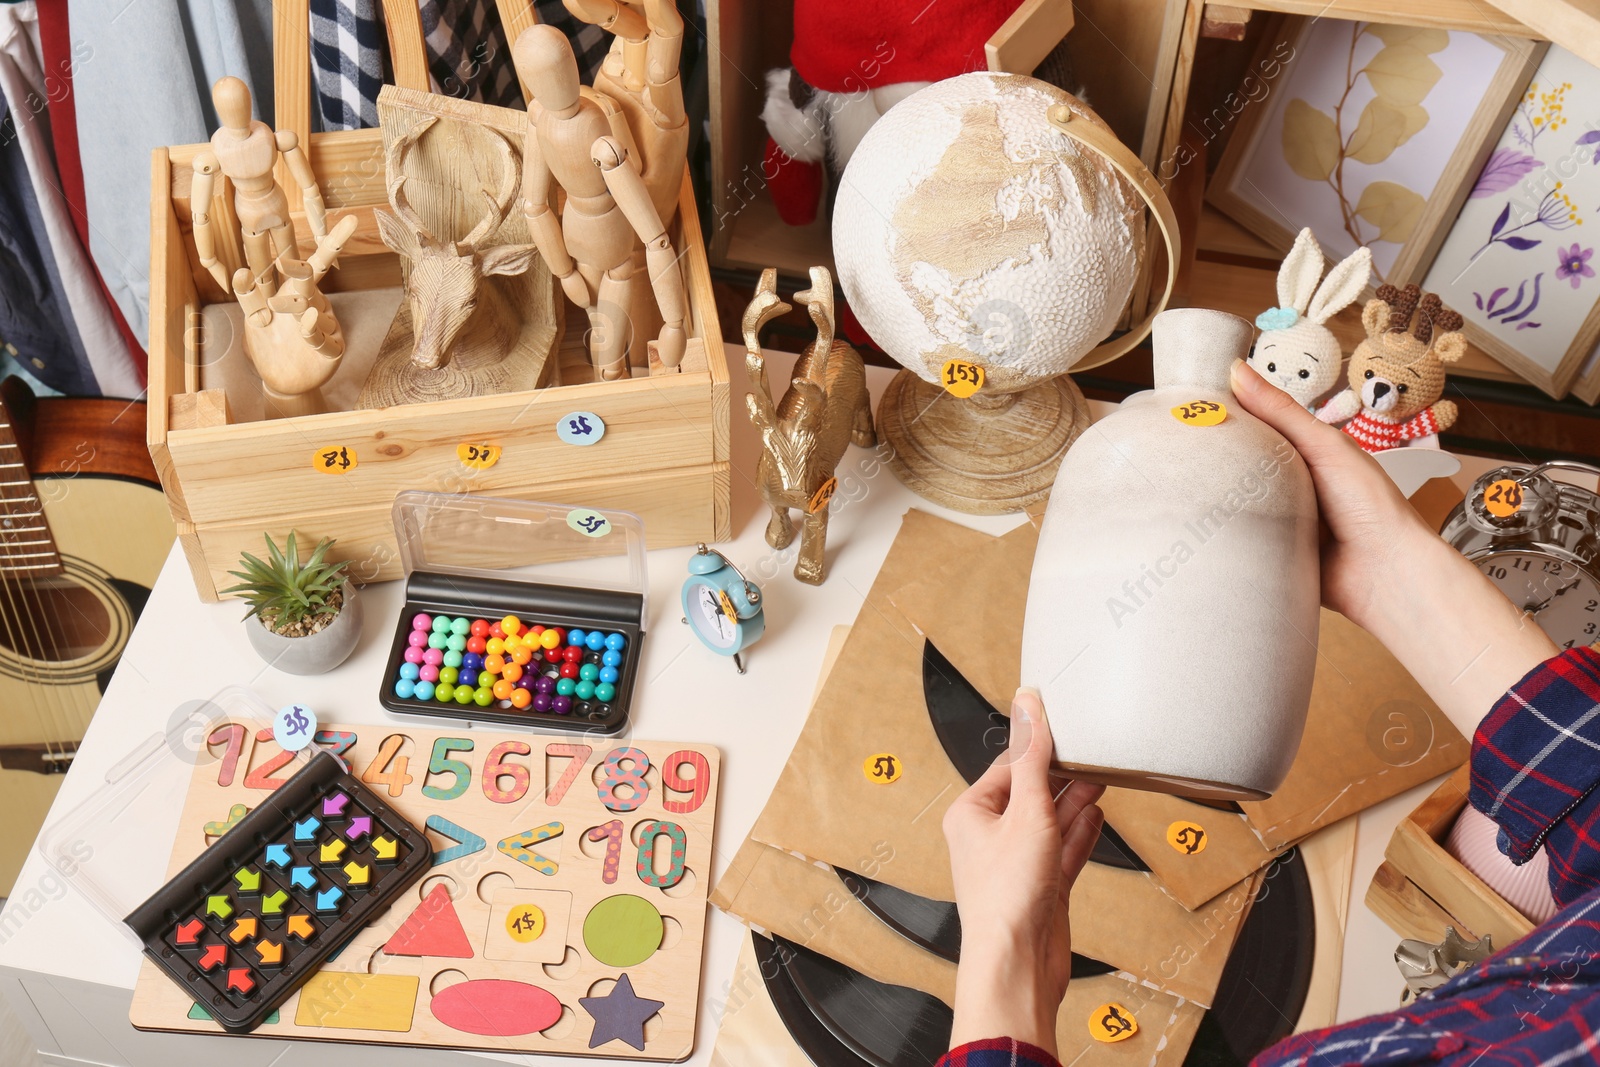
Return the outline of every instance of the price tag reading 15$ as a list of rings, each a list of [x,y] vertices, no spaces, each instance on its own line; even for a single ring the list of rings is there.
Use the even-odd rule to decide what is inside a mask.
[[[984,370],[980,365],[960,359],[950,359],[945,362],[942,368],[940,382],[944,389],[952,395],[964,399],[972,396],[984,386],[986,378]]]
[[[1208,400],[1196,400],[1170,409],[1171,416],[1187,425],[1205,427],[1218,425],[1226,419],[1228,413],[1224,404]]]

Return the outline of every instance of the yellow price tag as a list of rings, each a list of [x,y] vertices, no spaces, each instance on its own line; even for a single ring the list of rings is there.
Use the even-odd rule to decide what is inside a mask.
[[[1226,419],[1227,413],[1225,406],[1218,402],[1206,400],[1196,400],[1170,409],[1172,416],[1179,421],[1188,425],[1207,427],[1218,425]]]
[[[902,761],[892,753],[877,753],[867,757],[863,764],[863,771],[868,780],[878,784],[893,784],[903,775],[904,767]]]
[[[812,496],[809,501],[806,509],[808,513],[815,513],[828,505],[837,488],[837,476],[830,476],[827,481],[822,484]]]
[[[1483,496],[1484,507],[1492,515],[1498,518],[1509,518],[1521,510],[1524,498],[1522,485],[1513,479],[1505,478],[1495,481],[1485,488]]]
[[[1099,1042],[1112,1043],[1124,1040],[1137,1033],[1138,1027],[1135,1017],[1131,1011],[1122,1005],[1114,1003],[1106,1003],[1096,1008],[1091,1012],[1088,1022],[1088,1027],[1092,1037]]]
[[[315,470],[330,474],[344,474],[358,465],[358,457],[355,449],[336,444],[318,448],[313,452],[312,465]]]
[[[950,359],[944,363],[941,374],[941,383],[946,391],[959,398],[968,398],[984,387],[986,378],[983,366],[967,361],[958,359]]]
[[[546,919],[542,910],[533,904],[517,904],[508,912],[505,923],[508,934],[515,941],[522,943],[529,943],[541,937],[546,927]]]
[[[500,457],[502,449],[498,445],[476,442],[461,442],[456,449],[458,458],[464,466],[475,469],[486,469],[495,465]]]
[[[735,624],[739,622],[737,611],[728,593],[724,590],[718,590],[718,597],[721,610],[730,623]]]
[[[1194,855],[1204,850],[1208,842],[1206,831],[1198,824],[1181,820],[1168,825],[1166,837],[1169,845],[1175,850],[1186,855]]]

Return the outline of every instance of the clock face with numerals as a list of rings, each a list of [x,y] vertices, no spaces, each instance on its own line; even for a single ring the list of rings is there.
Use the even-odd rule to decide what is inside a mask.
[[[719,585],[691,580],[692,588],[686,591],[685,599],[688,603],[686,617],[691,627],[702,641],[719,650],[732,649],[739,637],[736,619],[730,619],[724,609],[722,601],[725,595]]]
[[[1531,614],[1548,636],[1561,648],[1583,647],[1600,640],[1600,583],[1580,566],[1545,553],[1514,549],[1501,549],[1474,555],[1473,562],[1514,605]]]

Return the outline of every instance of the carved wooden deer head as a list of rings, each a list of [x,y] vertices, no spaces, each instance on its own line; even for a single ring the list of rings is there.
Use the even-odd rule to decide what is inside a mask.
[[[456,241],[436,236],[406,198],[404,165],[408,153],[437,120],[430,116],[393,141],[386,150],[387,190],[393,212],[375,211],[384,243],[410,262],[406,296],[409,303],[414,340],[412,361],[422,369],[443,366],[486,295],[482,280],[491,275],[517,275],[529,269],[537,249],[531,244],[479,247],[499,229],[520,183],[520,166],[508,140],[495,130],[485,131],[500,161],[499,187],[492,191],[486,185],[481,189],[488,209],[465,238]],[[468,161],[475,167],[478,156],[468,153]]]

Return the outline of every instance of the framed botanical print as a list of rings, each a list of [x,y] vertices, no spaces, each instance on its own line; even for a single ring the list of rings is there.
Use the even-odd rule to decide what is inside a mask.
[[[1267,46],[1289,41],[1294,49],[1265,99],[1244,110],[1207,190],[1208,201],[1284,254],[1301,228],[1310,225],[1329,259],[1337,262],[1362,245],[1373,252],[1373,284],[1419,282],[1546,46],[1527,40],[1428,27],[1389,25],[1327,18],[1284,18],[1267,32]]]
[[[1468,339],[1505,366],[1552,395],[1562,397],[1575,382],[1593,403],[1585,365],[1600,339],[1600,89],[1600,72],[1561,47],[1552,45],[1522,93],[1422,283],[1465,317]]]

